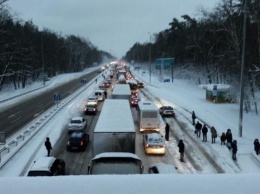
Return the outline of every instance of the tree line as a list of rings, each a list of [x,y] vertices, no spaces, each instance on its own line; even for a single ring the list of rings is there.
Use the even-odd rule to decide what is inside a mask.
[[[24,88],[27,84],[53,76],[62,73],[78,72],[88,67],[93,65],[93,63],[99,63],[104,59],[114,58],[108,53],[97,49],[89,40],[75,35],[63,36],[47,29],[40,31],[36,25],[34,25],[32,21],[22,21],[15,19],[5,7],[4,4],[7,0],[1,0],[0,3],[0,91],[5,86],[13,86],[15,89],[20,88]]]
[[[131,47],[124,57],[124,59],[130,62],[132,60],[142,63],[147,63],[150,56],[153,63],[158,58],[174,58],[177,66],[181,68],[191,68],[196,72],[201,72],[195,75],[202,75],[206,76],[207,83],[227,83],[235,86],[235,91],[239,93],[239,87],[241,71],[241,65],[243,38],[244,13],[246,13],[246,28],[245,61],[245,91],[246,97],[250,102],[255,101],[254,92],[259,89],[260,83],[260,62],[260,0],[247,0],[246,9],[244,4],[245,0],[220,0],[219,4],[211,12],[201,9],[199,18],[193,18],[185,14],[181,16],[181,21],[175,18],[169,23],[169,28],[154,35],[153,42],[147,42],[142,44],[136,43]],[[236,93],[235,95],[240,96]]]

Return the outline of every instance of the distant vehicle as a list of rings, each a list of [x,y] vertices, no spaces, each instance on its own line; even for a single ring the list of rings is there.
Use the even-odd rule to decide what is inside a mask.
[[[34,162],[29,171],[27,175],[28,176],[54,176],[65,175],[65,161],[61,159],[59,159],[52,157],[42,157],[35,161]]]
[[[151,101],[139,101],[137,111],[138,109],[138,115],[140,132],[147,131],[160,131],[160,118],[159,111],[155,104]]]
[[[117,82],[119,84],[126,84],[126,79],[124,75],[119,75]]]
[[[128,84],[129,84],[131,92],[131,93],[133,96],[137,96],[138,94],[138,88],[137,81],[133,79],[130,79],[125,82]]]
[[[96,114],[98,109],[98,107],[96,103],[94,102],[88,102],[85,106],[85,111],[84,109],[85,114]]]
[[[129,103],[129,101],[124,99],[106,99],[101,110],[100,114],[93,133],[93,156],[105,152],[124,152],[135,153],[135,144],[136,132],[133,118]]]
[[[144,84],[142,82],[138,82],[137,84],[138,88],[144,88]]]
[[[110,85],[112,82],[111,78],[106,78],[106,80]]]
[[[131,105],[132,107],[136,107],[138,104],[138,103],[141,99],[136,97],[132,97],[134,98],[131,98]]]
[[[89,141],[89,135],[83,132],[73,132],[70,136],[68,141],[67,142],[67,151],[85,151],[88,143]]]
[[[125,84],[115,84],[113,88],[113,90],[111,94],[111,98],[114,99],[127,99],[130,104],[131,95],[131,91],[129,85]]]
[[[158,163],[151,165],[148,169],[148,173],[151,174],[174,174],[178,173],[177,169],[178,168],[174,166],[169,164],[159,163]]]
[[[143,142],[146,155],[147,154],[157,154],[164,155],[166,150],[165,148],[165,144],[164,140],[160,134],[158,133],[149,133],[144,135],[143,136]]]
[[[96,90],[94,93],[95,96],[97,97],[98,101],[103,101],[105,98],[104,94],[104,90]]]
[[[70,122],[67,127],[68,133],[75,132],[84,132],[84,131],[87,126],[87,120],[85,118],[81,117],[74,117],[70,119]]]
[[[102,83],[105,88],[109,88],[110,87],[110,83],[106,80],[104,80],[103,83]]]
[[[103,90],[103,93],[106,89],[106,86],[102,84],[98,86],[99,91],[100,90]]]
[[[175,117],[175,113],[173,107],[169,106],[163,106],[159,108],[159,113],[160,111],[161,116],[165,117],[166,116],[170,116]]]
[[[143,172],[143,167],[141,159],[135,154],[131,153],[123,152],[107,152],[96,155],[91,161],[91,163],[88,169],[88,174],[92,175],[109,174],[142,174]]]
[[[98,98],[95,96],[90,96],[92,97],[88,97],[87,100],[87,105],[89,102],[93,103],[98,104]]]

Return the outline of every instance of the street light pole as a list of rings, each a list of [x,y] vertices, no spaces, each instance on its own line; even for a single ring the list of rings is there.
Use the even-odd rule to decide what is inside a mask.
[[[43,71],[42,75],[43,81],[43,85],[45,85],[45,78],[44,67],[45,69],[44,64],[44,60],[43,47],[43,37],[42,36],[44,35],[41,35],[41,46],[42,60],[42,67]]]
[[[244,3],[244,16],[243,33],[243,41],[242,54],[241,71],[240,95],[240,104],[239,121],[239,137],[242,137],[242,133],[243,117],[243,107],[244,89],[244,70],[245,56],[245,52],[246,34],[246,18],[247,0],[245,0]]]
[[[150,43],[149,44],[149,69],[150,81],[150,85],[151,83],[151,36],[150,32],[148,32],[149,36]]]

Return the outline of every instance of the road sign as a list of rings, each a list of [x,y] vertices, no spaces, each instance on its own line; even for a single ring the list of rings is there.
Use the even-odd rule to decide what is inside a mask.
[[[60,101],[61,99],[60,95],[57,93],[55,93],[53,97],[54,101]]]
[[[164,79],[163,82],[170,82],[170,79]]]
[[[86,84],[87,83],[87,79],[81,79],[81,81],[80,81],[82,84]]]
[[[175,63],[175,59],[173,58],[159,58],[161,59],[156,59],[155,62],[155,68],[158,69],[168,69],[172,68],[172,67]]]

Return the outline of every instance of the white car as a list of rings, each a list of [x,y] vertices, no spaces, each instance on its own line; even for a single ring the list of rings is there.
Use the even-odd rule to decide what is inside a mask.
[[[95,96],[90,96],[92,97],[88,97],[87,100],[87,104],[91,103],[91,104],[95,103],[93,104],[98,104],[98,98]]]
[[[174,166],[169,164],[160,163],[156,163],[149,167],[148,172],[150,174],[173,174],[178,173],[177,169],[178,168]]]
[[[94,94],[97,98],[99,102],[100,101],[103,101],[105,98],[104,94],[104,90],[96,90]]]
[[[70,122],[67,127],[68,133],[75,132],[84,132],[84,131],[87,126],[87,120],[83,117],[74,117],[70,119]]]
[[[159,133],[148,133],[143,136],[143,142],[146,155],[147,154],[157,154],[164,155],[166,151],[165,146],[165,144],[164,140]]]

